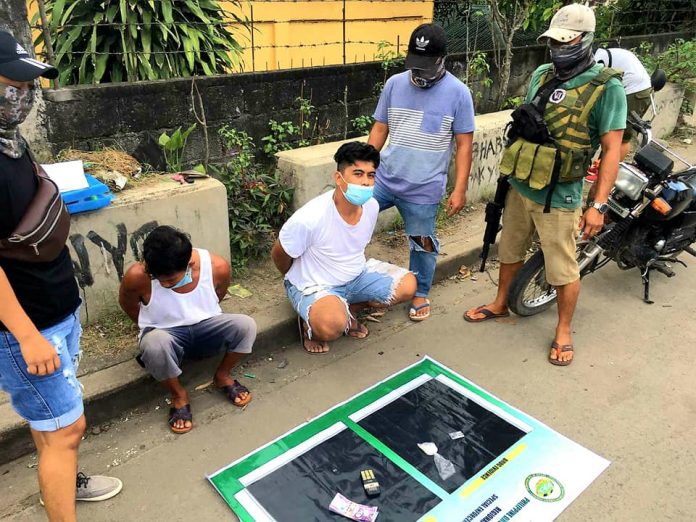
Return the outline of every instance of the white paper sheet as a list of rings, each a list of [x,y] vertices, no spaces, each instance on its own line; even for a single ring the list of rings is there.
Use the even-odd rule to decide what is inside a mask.
[[[60,192],[64,192],[86,188],[90,185],[85,176],[83,163],[80,159],[75,161],[71,161],[52,164],[47,164],[42,166],[50,178],[58,185]]]

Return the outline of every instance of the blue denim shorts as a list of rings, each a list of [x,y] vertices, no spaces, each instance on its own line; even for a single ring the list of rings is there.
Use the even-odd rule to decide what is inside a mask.
[[[355,303],[376,302],[388,304],[393,297],[397,287],[403,278],[409,273],[408,269],[373,259],[369,259],[362,273],[345,285],[329,287],[316,286],[302,291],[286,280],[285,285],[287,295],[294,309],[309,326],[309,335],[311,339],[311,325],[308,318],[311,307],[318,300],[328,296],[337,296],[346,306],[347,315],[351,315],[347,306]]]
[[[48,376],[37,376],[29,374],[17,340],[8,332],[0,332],[0,388],[9,394],[12,406],[19,415],[28,421],[31,428],[36,431],[52,432],[71,425],[83,415],[82,389],[76,375],[80,354],[80,342],[81,328],[78,309],[59,323],[40,332],[54,346],[61,360],[61,368]]]

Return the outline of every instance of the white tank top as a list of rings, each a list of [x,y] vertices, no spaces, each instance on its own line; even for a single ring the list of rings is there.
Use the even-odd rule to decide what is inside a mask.
[[[141,303],[138,320],[138,324],[141,331],[146,328],[171,328],[181,326],[189,326],[218,315],[222,313],[214,286],[211,257],[207,250],[195,249],[199,253],[200,265],[200,271],[199,280],[195,288],[187,293],[179,293],[161,286],[158,280],[154,279],[151,282],[151,296],[147,305]]]

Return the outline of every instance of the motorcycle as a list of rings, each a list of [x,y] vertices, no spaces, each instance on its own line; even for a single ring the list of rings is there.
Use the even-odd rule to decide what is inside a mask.
[[[629,124],[641,135],[641,144],[632,163],[620,162],[618,175],[608,201],[604,228],[598,235],[588,240],[577,240],[577,258],[582,278],[613,262],[623,271],[636,268],[640,271],[644,289],[643,302],[650,304],[650,276],[655,270],[671,278],[675,276],[672,264],[687,265],[677,257],[684,252],[696,257],[696,166],[653,139],[650,122],[642,120],[634,111],[629,117]],[[543,253],[539,248],[525,263],[518,273],[509,290],[509,308],[518,315],[531,316],[548,309],[556,300],[556,289],[546,282]],[[653,89],[658,92],[664,85],[666,80],[663,72],[658,70],[653,76]],[[675,171],[674,160],[684,164],[685,168]],[[656,114],[655,102],[652,98],[652,114]]]

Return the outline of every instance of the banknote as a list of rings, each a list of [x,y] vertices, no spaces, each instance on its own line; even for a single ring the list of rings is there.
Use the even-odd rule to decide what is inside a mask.
[[[337,493],[333,499],[329,507],[331,511],[353,520],[360,522],[373,522],[377,519],[378,513],[378,508],[376,507],[362,505],[351,501],[339,493]]]

